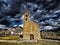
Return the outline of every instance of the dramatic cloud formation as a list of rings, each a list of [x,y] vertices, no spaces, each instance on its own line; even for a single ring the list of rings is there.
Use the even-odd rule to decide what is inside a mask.
[[[22,18],[25,11],[28,10],[29,11],[31,16],[30,17],[31,19],[35,21],[41,25],[41,30],[42,30],[46,29],[44,28],[48,26],[49,27],[51,27],[50,30],[52,29],[56,29],[60,27],[60,4],[59,6],[60,2],[59,0],[0,0],[0,24],[5,25],[8,27],[11,26],[15,25],[19,25],[22,24],[22,20],[24,20]],[[46,28],[48,31],[49,29]],[[7,23],[6,24],[6,22],[7,22]],[[42,27],[43,27],[43,28],[42,29]]]

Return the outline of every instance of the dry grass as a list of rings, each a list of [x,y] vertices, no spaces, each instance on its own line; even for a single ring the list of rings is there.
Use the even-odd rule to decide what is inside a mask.
[[[15,43],[11,43],[3,42],[5,43],[0,42],[0,45],[60,45],[60,42],[57,42],[53,41],[55,42],[47,41],[41,41],[43,40],[36,42],[25,42]]]
[[[0,40],[17,40],[21,37],[17,36],[8,36],[4,37],[0,37]]]
[[[42,38],[46,38],[49,39],[47,38],[54,39],[59,39],[60,41],[60,32],[41,32],[41,36]]]

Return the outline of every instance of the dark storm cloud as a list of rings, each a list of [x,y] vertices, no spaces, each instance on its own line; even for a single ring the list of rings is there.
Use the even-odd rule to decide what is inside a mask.
[[[4,14],[5,16],[5,14],[8,15],[13,14],[13,15],[19,12],[20,7],[20,3],[19,5],[18,1],[14,0],[0,0],[0,13]]]
[[[53,10],[58,7],[60,0],[53,0],[49,1],[47,0],[45,1],[44,2],[43,6],[46,10],[50,11],[48,10]]]
[[[30,0],[0,0],[0,13],[4,14],[5,15],[15,15],[15,14],[20,12],[21,3],[28,2],[36,3],[38,5],[42,5],[42,9],[49,10],[47,11],[53,10],[58,7],[60,1],[58,0],[34,0],[36,1]],[[38,8],[35,8],[37,9],[34,9],[35,12]]]
[[[10,22],[11,19],[10,19],[10,17],[9,18],[7,18],[7,16],[10,16],[12,17],[15,16],[16,14],[19,13],[20,10],[20,1],[19,0],[0,0],[0,24],[3,24],[3,25],[9,26],[11,22]],[[8,19],[8,20],[7,20]]]
[[[20,21],[21,16],[23,15],[24,11],[28,10],[30,12],[31,16],[33,19],[34,20],[35,20],[40,23],[42,21],[44,21],[48,19],[50,20],[46,21],[48,23],[50,23],[50,22],[53,18],[57,18],[59,16],[55,16],[59,14],[53,14],[53,12],[57,9],[59,9],[60,11],[60,4],[59,6],[60,2],[59,0],[0,0],[0,24],[3,24],[8,26],[9,25],[13,25],[10,23],[18,24]],[[54,17],[51,16],[52,14],[53,16]],[[48,18],[47,19],[47,17],[48,17]],[[52,19],[51,20],[51,18],[52,18]],[[53,22],[53,21],[52,20],[52,22]],[[5,23],[6,22],[8,23]]]

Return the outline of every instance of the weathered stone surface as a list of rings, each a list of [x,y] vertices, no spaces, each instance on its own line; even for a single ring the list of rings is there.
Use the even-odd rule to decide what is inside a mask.
[[[28,11],[24,16],[24,20],[23,33],[23,39],[30,40],[40,40],[41,39],[40,34],[40,26],[36,23],[33,21],[29,19],[29,16]]]

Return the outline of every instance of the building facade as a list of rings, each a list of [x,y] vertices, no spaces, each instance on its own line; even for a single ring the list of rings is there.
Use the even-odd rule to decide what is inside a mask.
[[[29,19],[30,16],[28,12],[24,14],[24,20],[23,33],[23,39],[30,40],[40,40],[41,39],[40,34],[40,26],[35,22]]]

